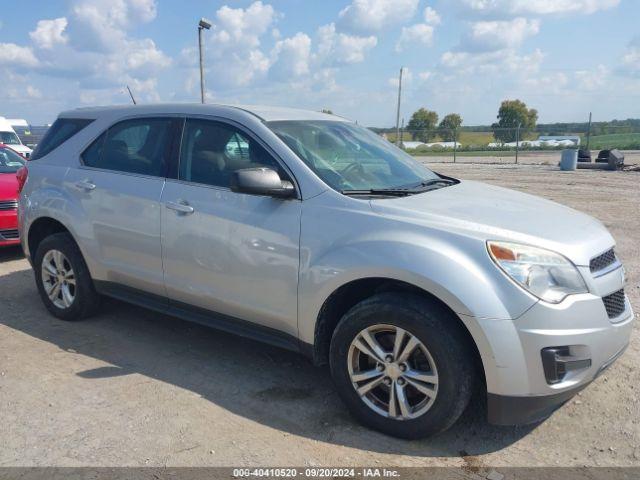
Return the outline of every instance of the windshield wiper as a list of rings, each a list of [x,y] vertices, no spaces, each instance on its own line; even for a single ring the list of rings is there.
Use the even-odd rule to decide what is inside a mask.
[[[427,187],[429,186],[441,184],[450,185],[457,183],[457,182],[451,179],[443,178],[439,178],[437,179],[433,179],[421,182],[419,186]]]
[[[341,193],[345,195],[373,195],[396,196],[406,196],[414,194],[419,192],[413,189],[395,189],[392,188],[388,189],[349,189],[341,190]]]
[[[342,190],[341,193],[345,195],[375,195],[398,196],[407,196],[422,193],[439,188],[438,186],[448,186],[458,183],[457,181],[445,178],[440,178],[436,179],[426,180],[416,184],[404,187],[400,187],[379,189],[350,189]]]

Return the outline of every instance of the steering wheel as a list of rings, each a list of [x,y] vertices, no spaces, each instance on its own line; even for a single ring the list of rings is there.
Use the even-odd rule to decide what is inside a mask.
[[[343,169],[341,173],[344,174],[348,174],[353,172],[357,172],[358,174],[363,175],[365,172],[364,168],[362,164],[358,162],[353,162],[349,164]]]

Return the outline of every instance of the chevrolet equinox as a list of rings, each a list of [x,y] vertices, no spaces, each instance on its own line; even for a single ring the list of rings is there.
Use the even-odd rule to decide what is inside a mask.
[[[34,269],[39,294],[50,313],[63,320],[79,320],[96,313],[104,295],[303,353],[318,365],[328,364],[339,395],[353,415],[370,427],[398,437],[421,438],[446,430],[459,418],[477,388],[486,393],[488,420],[499,425],[539,422],[583,388],[621,355],[629,341],[634,315],[624,291],[624,270],[615,253],[613,238],[601,223],[586,215],[547,200],[514,191],[437,174],[369,130],[335,115],[283,108],[177,104],[76,109],[61,114],[19,174],[19,230],[22,246]]]

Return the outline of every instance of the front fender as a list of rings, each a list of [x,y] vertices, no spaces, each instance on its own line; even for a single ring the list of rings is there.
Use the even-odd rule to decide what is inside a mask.
[[[484,241],[471,236],[391,219],[374,213],[366,202],[340,199],[327,199],[325,195],[304,203],[301,233],[301,255],[298,298],[299,304],[298,323],[300,340],[313,345],[317,319],[325,301],[339,288],[353,281],[370,278],[384,278],[408,283],[433,295],[454,311],[466,325],[481,351],[487,344],[478,319],[508,320],[517,318],[538,302],[536,298],[526,293],[505,277],[489,257]]]

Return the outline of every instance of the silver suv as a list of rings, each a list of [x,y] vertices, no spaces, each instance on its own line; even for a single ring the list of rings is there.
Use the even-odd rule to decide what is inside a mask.
[[[104,295],[304,353],[317,365],[329,364],[337,389],[350,411],[363,423],[394,436],[414,439],[446,430],[460,417],[476,388],[486,392],[489,421],[500,425],[540,421],[590,382],[622,354],[629,341],[634,315],[624,291],[624,271],[614,252],[614,240],[600,222],[571,209],[526,194],[436,174],[372,132],[334,115],[280,108],[182,104],[79,109],[60,114],[20,176],[23,182],[19,210],[21,243],[34,268],[38,290],[48,310],[62,320],[77,320],[96,313]]]

